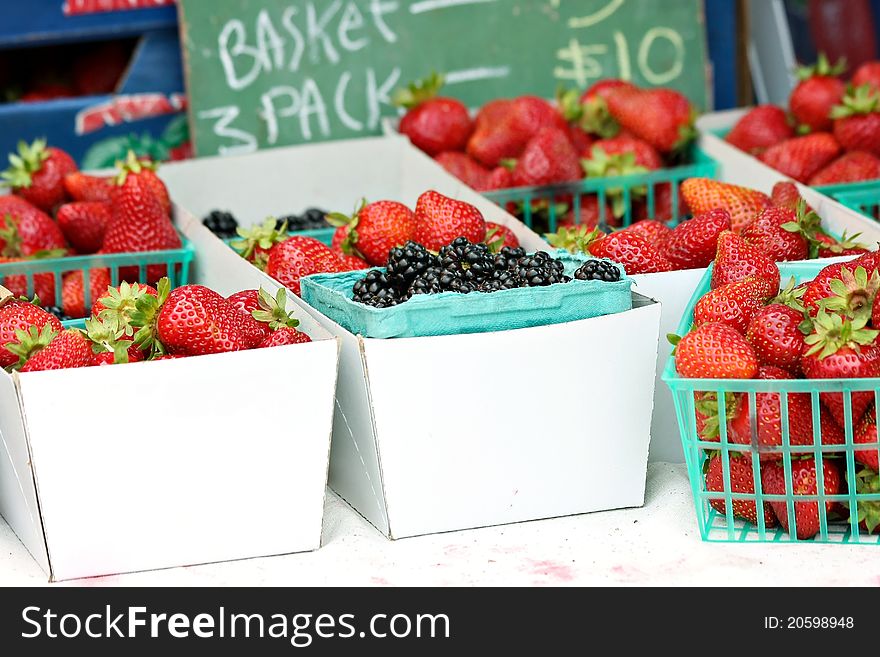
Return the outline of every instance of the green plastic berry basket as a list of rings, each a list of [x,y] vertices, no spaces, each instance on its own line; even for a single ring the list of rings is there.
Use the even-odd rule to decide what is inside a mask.
[[[332,274],[317,274],[301,279],[302,298],[310,305],[352,333],[371,338],[402,338],[502,331],[581,320],[626,311],[632,308],[631,281],[620,268],[622,280],[615,282],[583,281],[579,280],[542,287],[519,288],[488,293],[474,292],[467,294],[451,292],[420,295],[391,308],[379,309],[352,301],[352,285],[365,275],[363,271]],[[553,255],[565,262],[566,274],[570,275],[588,258],[557,251]]]
[[[669,183],[676,190],[684,180],[694,177],[716,178],[721,170],[719,164],[697,146],[693,146],[687,159],[690,163],[675,167],[660,169],[647,173],[613,177],[587,178],[576,183],[546,186],[512,188],[482,192],[485,197],[502,207],[522,208],[518,215],[527,226],[536,230],[555,232],[558,228],[562,213],[572,211],[575,223],[580,223],[582,205],[585,198],[597,197],[598,207],[606,207],[615,197],[620,199],[623,215],[617,219],[618,227],[629,226],[633,221],[634,201],[643,197],[646,207],[646,216],[653,219],[656,215],[655,205],[658,188]],[[666,222],[672,227],[688,217],[689,213],[680,205],[678,194],[672,194],[671,199],[671,216]],[[537,226],[537,208],[545,208],[547,225]],[[610,228],[603,215],[600,219],[599,227],[606,231]]]
[[[837,195],[837,200],[843,205],[859,212],[866,216],[875,220],[880,220],[880,181],[870,185],[863,185],[860,189],[848,191]]]
[[[818,502],[819,532],[807,542],[880,545],[880,534],[870,534],[860,529],[857,513],[847,514],[846,510],[869,504],[880,509],[880,492],[858,492],[853,484],[864,466],[855,460],[855,453],[880,448],[878,442],[854,444],[851,405],[851,392],[873,391],[875,404],[880,400],[880,379],[766,380],[699,379],[683,378],[676,373],[674,355],[668,361],[662,377],[672,391],[701,537],[706,542],[806,542],[796,536],[797,526],[794,503]],[[838,494],[826,494],[822,485],[814,495],[773,495],[764,493],[761,484],[761,458],[749,458],[755,485],[755,494],[731,493],[730,476],[730,457],[744,454],[754,457],[770,451],[781,454],[787,492],[792,490],[792,458],[807,455],[816,457],[817,480],[823,481],[821,456],[835,459],[843,486]],[[749,419],[753,444],[738,444],[728,440],[727,407],[731,396],[747,396],[750,409],[756,408],[756,394],[773,393],[779,395],[781,427],[781,446],[759,450],[756,443],[757,421],[753,410]],[[820,423],[820,393],[842,392],[845,424],[843,444],[823,445]],[[792,445],[789,439],[788,393],[805,393],[810,395],[812,409],[813,443],[805,445]],[[757,524],[733,517],[732,503],[735,499],[754,503],[759,510],[767,502],[785,503],[790,522],[789,530],[765,525],[763,514],[757,513]],[[695,397],[716,394],[720,421],[718,442],[704,440],[698,435]],[[793,276],[797,283],[812,280],[828,262],[779,263],[783,283]],[[708,491],[703,471],[707,451],[717,452],[722,462],[724,492]],[[709,291],[712,270],[710,266],[693,295],[678,327],[678,335],[686,335],[692,323],[694,307],[702,295]],[[826,510],[826,502],[838,503],[844,511],[842,519]],[[724,513],[710,505],[710,500],[724,500]]]
[[[16,292],[24,291],[26,297],[31,298],[47,285],[51,291],[50,298],[39,298],[42,305],[61,307],[63,276],[73,272],[83,272],[84,280],[90,279],[92,270],[109,269],[111,285],[116,286],[120,283],[120,272],[125,269],[136,268],[138,281],[147,280],[147,267],[163,265],[173,287],[188,284],[191,264],[195,253],[192,243],[181,235],[182,246],[178,249],[131,253],[99,254],[0,263],[0,283]],[[83,285],[84,308],[87,314],[93,302],[90,285]],[[66,327],[82,327],[84,318],[75,318],[61,322]],[[38,285],[34,278],[41,275],[51,275],[52,279],[47,284],[43,278]]]

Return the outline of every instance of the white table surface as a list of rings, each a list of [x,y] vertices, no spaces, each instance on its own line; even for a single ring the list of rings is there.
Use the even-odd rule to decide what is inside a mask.
[[[653,463],[649,466],[646,507],[400,540],[388,541],[333,493],[327,495],[323,547],[315,552],[65,582],[53,586],[82,585],[184,586],[261,585],[296,586],[317,585],[675,585],[880,585],[880,551],[877,546],[732,544],[704,543],[699,538],[684,464]],[[47,585],[46,577],[5,523],[0,523],[0,586]]]

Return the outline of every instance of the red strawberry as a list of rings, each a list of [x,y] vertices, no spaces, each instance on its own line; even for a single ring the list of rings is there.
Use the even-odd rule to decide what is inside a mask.
[[[568,131],[568,136],[575,150],[580,157],[588,157],[593,145],[595,142],[592,136],[577,125],[570,125]]]
[[[11,300],[0,306],[0,367],[5,368],[14,364],[19,360],[19,355],[10,351],[8,347],[18,345],[21,341],[20,336],[15,335],[17,331],[27,331],[32,326],[40,333],[46,325],[56,334],[63,330],[58,318],[32,303],[15,300]]]
[[[253,343],[258,347],[265,346],[277,346],[294,337],[289,333],[299,326],[299,322],[287,308],[287,291],[283,288],[279,288],[274,298],[264,289],[242,292],[232,296],[228,300],[250,317],[256,319],[260,335],[254,335]],[[268,340],[272,340],[273,336],[280,333],[287,337],[275,336],[273,345],[263,345]],[[252,328],[246,326],[246,331],[251,332]],[[297,339],[301,342],[310,340]]]
[[[131,362],[139,362],[145,360],[145,354],[133,341],[133,332],[120,325],[115,317],[97,318],[93,317],[86,320],[85,325],[86,336],[91,343],[92,354],[89,365],[94,366],[121,364]]]
[[[55,284],[54,273],[39,273],[33,275],[33,287],[29,290],[28,283],[28,278],[25,274],[5,276],[0,283],[10,291],[17,298],[30,298],[37,297],[41,305],[52,306],[56,305]],[[36,258],[10,258],[0,257],[0,263],[15,262],[27,262]]]
[[[794,131],[784,110],[774,105],[760,105],[747,112],[735,125],[725,138],[727,142],[744,151],[753,155],[758,155],[768,148],[794,136]]]
[[[694,326],[698,326],[708,323],[722,323],[732,327],[740,333],[745,333],[752,319],[776,290],[771,290],[768,286],[767,281],[756,278],[749,278],[744,280],[731,283],[711,290],[700,298],[694,309]]]
[[[814,132],[831,130],[830,113],[833,107],[839,103],[845,92],[845,84],[836,77],[842,73],[846,65],[842,61],[832,67],[824,54],[820,54],[816,66],[800,68],[797,73],[800,81],[793,90],[789,98],[789,106],[797,122]]]
[[[132,335],[134,331],[130,330],[132,314],[136,311],[138,301],[145,296],[157,296],[158,292],[154,287],[143,284],[122,282],[118,287],[109,287],[92,297],[94,301],[90,312],[96,318],[114,320],[119,328],[124,329],[127,335]],[[81,290],[81,274],[77,282]],[[95,288],[95,281],[93,276],[92,281],[92,287]]]
[[[608,95],[620,87],[633,88],[632,84],[623,80],[610,78],[596,81],[581,95],[576,108],[572,108],[571,97],[567,95],[563,96],[570,120],[576,120],[581,128],[588,133],[595,134],[603,138],[610,138],[620,133],[620,125],[609,113],[607,102]]]
[[[857,426],[853,436],[854,443],[861,444],[878,443],[878,438],[876,414],[876,409],[874,407],[866,413],[862,420]],[[857,451],[853,454],[856,461],[870,468],[876,473],[880,468],[880,450],[876,447],[870,449]]]
[[[645,141],[634,137],[628,134],[621,134],[615,137],[596,141],[591,150],[588,159],[596,158],[598,150],[608,156],[633,154],[635,166],[640,167],[647,171],[655,170],[663,166],[662,160],[655,148]]]
[[[490,171],[468,155],[460,152],[447,151],[436,155],[434,159],[449,173],[477,191],[483,191],[489,188]]]
[[[503,166],[498,166],[491,170],[489,177],[486,184],[486,189],[480,191],[488,191],[508,188],[513,187],[513,179],[512,172],[507,168]]]
[[[102,246],[107,227],[111,220],[111,212],[109,204],[104,202],[73,202],[62,205],[58,210],[56,217],[58,225],[69,243],[81,254],[93,253],[99,250]]]
[[[796,210],[799,204],[803,199],[795,183],[788,181],[781,181],[774,184],[771,194],[771,204],[776,207],[781,207]],[[807,211],[812,211],[811,207],[807,206]]]
[[[672,265],[662,254],[659,249],[638,234],[622,231],[602,237],[601,231],[595,231],[587,239],[589,253],[597,257],[610,259],[623,266],[628,275],[669,271],[673,269]],[[563,230],[587,230],[585,226],[581,229],[560,229]]]
[[[634,233],[644,238],[653,245],[662,249],[662,245],[665,241],[672,234],[673,230],[665,222],[649,219],[642,219],[632,224],[623,230],[627,232]]]
[[[371,266],[364,260],[357,256],[338,252],[337,254],[340,264],[340,271],[356,271],[369,268]]]
[[[74,172],[65,176],[63,182],[66,193],[75,201],[90,202],[111,202],[116,188],[112,178],[99,177],[79,172]]]
[[[394,104],[406,108],[407,112],[400,120],[399,131],[408,136],[415,146],[432,156],[447,151],[460,151],[464,149],[473,130],[473,122],[466,106],[454,98],[436,97],[444,82],[442,76],[433,73],[429,78],[409,85],[407,89],[398,91],[394,97]]]
[[[583,178],[584,173],[578,155],[564,131],[554,127],[548,127],[540,131],[529,140],[513,171],[513,182],[515,186],[538,186],[577,181]]]
[[[77,166],[69,154],[60,149],[47,146],[45,140],[35,140],[30,146],[21,140],[18,146],[18,154],[9,155],[11,166],[1,176],[4,183],[10,186],[15,193],[42,210],[49,212],[57,205],[65,201],[66,197],[63,181],[66,175],[77,170]]]
[[[745,333],[745,337],[752,346],[761,364],[781,368],[797,374],[800,369],[800,359],[804,349],[804,334],[799,328],[804,319],[803,313],[782,303],[772,303],[757,312],[752,318]]]
[[[842,155],[810,178],[809,184],[814,186],[856,182],[880,178],[880,158],[863,151],[853,151]]]
[[[151,190],[158,200],[166,215],[170,217],[172,210],[172,205],[168,191],[165,185],[156,173],[157,164],[148,159],[138,159],[134,152],[130,150],[124,163],[120,164],[120,172],[116,179],[117,185],[123,185],[129,177],[137,177],[147,189]]]
[[[118,364],[119,362],[115,353],[111,351],[105,351],[92,355],[90,366],[101,366]],[[142,362],[145,358],[144,352],[136,346],[131,346],[126,351],[127,362]]]
[[[725,324],[717,323],[706,323],[692,330],[677,342],[675,350],[675,370],[685,378],[749,379],[754,377],[758,368],[757,359],[751,346],[737,330]]]
[[[752,465],[749,459],[730,453],[728,457],[731,490],[727,491],[724,482],[722,456],[714,455],[710,458],[706,470],[706,490],[710,492],[727,492],[739,494],[755,495],[755,486]],[[732,512],[735,517],[744,519],[754,524],[758,523],[756,504],[754,500],[747,500],[733,499],[732,504]],[[776,527],[776,519],[772,511],[770,504],[765,502],[763,506],[764,527]],[[724,499],[712,499],[709,504],[721,514],[726,514],[726,505]]]
[[[843,97],[841,104],[834,107],[830,115],[834,120],[833,128],[834,136],[842,147],[848,151],[865,151],[876,156],[880,156],[880,92],[869,85],[865,85],[857,88]]]
[[[532,96],[524,96],[508,101],[495,101],[484,106],[476,117],[474,131],[467,145],[467,153],[487,167],[496,167],[505,159],[519,157],[532,137],[545,127],[555,127],[566,131],[567,125],[561,114],[548,102],[540,98]]]
[[[803,260],[816,257],[818,253],[818,245],[814,239],[821,229],[821,220],[814,212],[807,213],[804,204],[798,211],[777,207],[771,207],[762,211],[751,224],[743,228],[740,235],[745,242],[761,250],[775,262]]]
[[[462,236],[475,243],[483,241],[486,234],[486,224],[480,211],[470,204],[447,197],[433,190],[429,190],[423,193],[418,199],[415,212],[415,230],[410,238],[433,251],[437,251],[457,238]],[[405,239],[389,246],[405,243]],[[386,249],[384,255],[386,262],[388,253]],[[381,264],[368,259],[373,264]]]
[[[867,245],[856,241],[860,234],[848,236],[845,232],[839,241],[825,233],[818,233],[814,238],[819,242],[818,253],[818,258],[826,258],[847,255],[860,255],[868,253]]]
[[[277,225],[277,220],[273,217],[269,217],[260,224],[255,224],[246,228],[239,227],[237,231],[238,239],[232,241],[229,245],[244,258],[262,270],[265,270],[269,252],[274,245],[287,239],[289,235],[285,224],[279,229]],[[334,233],[333,243],[338,241]],[[339,228],[336,232],[337,234],[344,229]],[[345,226],[346,235],[349,227]]]
[[[861,527],[869,533],[875,533],[880,525],[880,501],[867,501],[860,499],[857,503],[857,516]],[[875,495],[880,493],[880,477],[876,469],[865,467],[856,472],[855,492],[860,495]]]
[[[867,84],[880,92],[880,61],[868,61],[860,66],[853,75],[850,81],[850,85],[856,88]]]
[[[311,338],[306,334],[294,328],[288,327],[283,327],[274,331],[256,347],[259,348],[265,348],[281,346],[311,342]]]
[[[252,289],[238,292],[227,297],[227,301],[240,311],[253,318],[253,313],[261,310],[259,295],[259,290]],[[258,322],[258,327],[262,336],[261,341],[271,334],[272,330],[269,322]]]
[[[22,198],[10,195],[0,196],[0,255],[7,257],[33,256],[41,252],[67,248],[67,244],[61,231],[55,222],[46,214]]]
[[[351,229],[350,223],[342,226],[337,227],[334,232],[331,243],[331,249],[336,252],[342,253],[342,246],[346,239]]]
[[[879,331],[865,328],[867,317],[863,316],[855,320],[845,319],[837,315],[819,311],[814,320],[814,331],[804,339],[808,347],[801,359],[801,369],[807,379],[871,378],[880,377],[880,348],[876,342]],[[823,392],[819,396],[840,426],[845,426],[844,403],[843,393],[838,392]],[[874,399],[874,391],[851,392],[851,410],[853,424],[858,423]]]
[[[340,227],[350,226],[348,234],[340,246],[342,252],[360,256],[373,266],[382,266],[386,263],[390,249],[412,239],[416,224],[416,216],[406,205],[393,201],[380,201],[368,204],[364,200],[351,218],[336,212],[328,215],[328,220],[337,227],[337,234]]]
[[[694,111],[688,99],[677,91],[663,88],[643,89],[627,86],[620,86],[609,91],[606,100],[609,112],[622,128],[650,144],[662,154],[667,154],[683,148],[695,137],[695,131],[693,127]]]
[[[514,232],[506,226],[492,222],[486,222],[487,231],[484,240],[490,247],[493,252],[497,252],[506,247],[516,248],[520,246],[520,243]]]
[[[90,296],[87,304],[85,297],[82,271],[76,271],[65,274],[62,280],[62,308],[64,313],[70,317],[77,318],[87,316],[86,308],[91,308],[93,303],[106,294],[111,286],[110,270],[105,268],[90,269]]]
[[[629,82],[621,79],[613,78],[605,78],[595,82],[583,92],[580,98],[580,103],[586,103],[597,98],[607,98],[611,91],[620,87],[625,87],[629,88],[634,86]]]
[[[258,321],[244,313],[216,292],[202,285],[184,285],[172,291],[166,277],[159,281],[157,297],[145,296],[138,303],[138,309],[132,318],[132,324],[139,329],[135,337],[137,344],[150,353],[167,353],[190,356],[242,350],[254,348],[262,338],[263,333]]]
[[[808,182],[811,177],[817,173],[838,156],[840,152],[840,145],[830,133],[820,132],[790,139],[780,143],[766,150],[760,157],[761,161],[787,176],[803,183]]]
[[[778,290],[780,281],[780,275],[778,265],[757,248],[747,243],[739,236],[730,231],[723,231],[718,238],[716,255],[711,280],[712,289],[751,277],[757,277],[767,281],[771,289]]]
[[[807,285],[802,298],[804,306],[811,315],[815,316],[822,303],[835,312],[843,312],[851,316],[872,308],[880,283],[876,271],[880,265],[880,252],[871,252],[847,262],[831,264],[822,269]]]
[[[342,270],[337,254],[321,242],[313,238],[301,236],[293,236],[273,246],[269,253],[266,270],[267,274],[298,295],[300,294],[300,278],[314,273],[334,273]]]
[[[800,459],[791,459],[792,488],[790,492],[794,495],[817,495],[817,484],[818,477],[816,460],[812,457],[807,457]],[[810,539],[820,531],[819,505],[817,501],[794,501],[794,508],[797,539],[803,540]],[[762,489],[765,494],[784,495],[788,492],[785,481],[784,465],[780,462],[769,462],[762,465],[761,477]],[[841,489],[840,474],[834,460],[822,458],[823,495],[834,495],[839,493]],[[769,503],[785,531],[789,531],[789,520],[787,504],[784,500]],[[834,507],[835,502],[825,502],[826,513]]]
[[[732,230],[738,232],[752,221],[759,212],[770,205],[770,198],[764,193],[744,187],[705,178],[690,178],[681,183],[681,193],[689,209],[695,214],[701,214],[717,209],[723,209],[729,212]]]
[[[144,177],[128,175],[117,193],[113,217],[107,229],[101,253],[137,252],[180,248],[181,240],[160,200]]]
[[[87,367],[91,365],[93,353],[90,342],[80,330],[74,329],[60,331],[47,345],[38,340],[35,347],[27,358],[25,364],[20,368],[20,372],[27,372]]]
[[[663,243],[662,251],[665,256],[672,264],[675,269],[687,269],[707,267],[712,262],[716,252],[718,238],[721,233],[731,228],[729,212],[722,209],[718,209],[696,215],[692,218],[677,225]]]

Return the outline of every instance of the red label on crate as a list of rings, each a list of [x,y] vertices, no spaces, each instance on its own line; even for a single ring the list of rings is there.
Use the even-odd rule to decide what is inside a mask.
[[[97,131],[106,126],[112,126],[185,110],[187,105],[186,95],[178,93],[169,95],[154,93],[114,96],[110,101],[86,108],[77,113],[75,121],[75,129],[77,136]]]
[[[167,6],[174,4],[176,0],[65,0],[63,7],[63,11],[65,15],[76,15],[149,8]]]

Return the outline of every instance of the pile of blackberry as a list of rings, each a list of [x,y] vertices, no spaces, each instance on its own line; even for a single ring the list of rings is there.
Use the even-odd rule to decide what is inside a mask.
[[[499,253],[493,254],[485,243],[473,243],[463,237],[459,237],[435,254],[427,250],[420,244],[411,241],[390,251],[386,271],[373,270],[354,284],[353,291],[355,301],[379,308],[386,308],[405,302],[417,294],[492,292],[522,287],[546,286],[573,280],[564,274],[563,262],[542,251],[529,255],[521,248],[503,247]]]
[[[317,208],[309,208],[301,214],[290,214],[278,217],[275,228],[280,229],[286,221],[287,225],[287,230],[292,232],[295,231],[319,229],[330,227],[325,218],[328,213],[324,210]]]
[[[236,231],[238,227],[238,223],[234,216],[228,211],[212,210],[202,221],[203,225],[220,238],[231,238],[236,236]]]
[[[55,306],[42,306],[43,310],[55,316],[61,321],[76,319],[68,315],[63,312],[62,308]]]
[[[620,270],[611,262],[595,259],[590,259],[578,268],[574,274],[574,278],[580,280],[594,280],[606,282],[615,282],[620,280]]]

